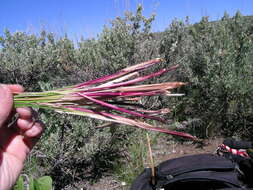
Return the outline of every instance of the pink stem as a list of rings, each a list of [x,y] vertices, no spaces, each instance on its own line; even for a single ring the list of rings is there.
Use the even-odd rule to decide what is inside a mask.
[[[171,67],[168,69],[163,69],[159,71],[145,76],[139,77],[135,79],[124,82],[119,83],[110,85],[111,86],[100,87],[96,87],[91,89],[87,89],[86,92],[96,91],[101,90],[109,89],[122,86],[126,86],[134,84],[151,78],[155,77],[172,70],[176,69],[178,66],[179,65],[174,65],[176,66]]]
[[[157,131],[155,132],[160,132],[176,136],[178,136],[190,139],[195,141],[198,140],[197,138],[187,133],[181,132],[173,131],[166,129],[165,129],[158,127],[154,127],[146,123],[135,121],[131,119],[125,118],[121,116],[115,115],[108,113],[103,112],[102,114],[105,116],[107,116],[117,120],[125,121],[127,125],[128,124],[139,128],[142,128],[148,130]]]
[[[158,127],[154,127],[146,123],[140,122],[120,116],[105,112],[97,112],[83,108],[71,106],[66,106],[64,107],[79,111],[91,113],[98,114],[107,117],[111,117],[109,118],[115,119],[115,122],[122,123],[134,126],[140,128],[142,128],[146,130],[150,130],[158,132],[160,132],[176,136],[178,136],[190,139],[195,141],[198,140],[197,138],[189,134],[182,132],[173,131],[166,129],[165,129]]]
[[[88,81],[74,86],[74,88],[80,88],[85,86],[89,86],[90,85],[107,81],[113,79],[117,78],[131,72],[142,70],[147,68],[157,63],[161,62],[161,60],[159,59],[155,59],[139,64],[123,69],[120,71],[114,74],[101,77],[97,79]]]
[[[95,92],[81,93],[87,96],[94,96],[98,97],[109,96],[121,96],[125,97],[132,96],[153,96],[159,94],[165,93],[165,91],[163,90],[156,90],[158,91],[142,92],[134,92],[136,91],[128,92]]]
[[[132,115],[140,117],[143,117],[156,120],[163,122],[164,122],[164,119],[157,117],[147,115],[139,113],[134,111],[128,110],[124,108],[113,105],[97,99],[90,97],[80,93],[77,93],[77,94],[90,100],[96,103],[109,108],[122,112]]]

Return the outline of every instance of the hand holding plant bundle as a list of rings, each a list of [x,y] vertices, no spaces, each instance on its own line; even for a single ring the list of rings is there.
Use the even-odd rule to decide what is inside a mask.
[[[0,85],[0,189],[3,190],[11,189],[12,186],[15,182],[18,177],[24,166],[24,162],[28,155],[39,139],[43,131],[43,124],[36,119],[33,114],[32,110],[28,108],[21,108],[13,109],[13,101],[12,103],[14,93],[20,93],[24,90],[21,86],[17,85]],[[10,119],[14,114],[18,114],[17,121],[10,123]]]
[[[45,92],[35,92],[17,93],[14,97],[14,105],[16,108],[21,107],[28,107],[49,109],[58,112],[90,117],[110,122],[115,122],[145,129],[184,137],[192,140],[196,140],[196,137],[186,133],[168,130],[160,127],[156,127],[144,122],[138,120],[135,118],[144,118],[163,122],[163,119],[153,115],[168,113],[168,109],[154,110],[145,110],[139,109],[136,103],[140,98],[147,96],[163,95],[172,96],[177,96],[180,94],[173,94],[169,91],[185,84],[181,82],[169,82],[154,84],[144,84],[140,85],[136,83],[142,82],[154,77],[159,76],[169,71],[175,70],[178,66],[178,64],[167,69],[163,69],[159,71],[143,76],[139,76],[139,72],[163,61],[158,58],[125,68],[114,74],[106,76],[79,84]]]

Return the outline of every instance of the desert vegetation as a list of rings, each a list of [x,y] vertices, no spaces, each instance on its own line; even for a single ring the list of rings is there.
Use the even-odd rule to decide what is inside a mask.
[[[142,9],[140,5],[135,13],[127,12],[124,17],[117,17],[94,39],[82,39],[76,43],[67,36],[57,36],[52,33],[42,30],[39,35],[22,32],[11,33],[8,29],[0,38],[0,83],[17,83],[23,85],[27,91],[44,91],[75,84],[113,73],[123,68],[145,61],[159,57],[165,59],[168,67],[176,64],[180,66],[176,71],[167,73],[157,78],[152,79],[151,82],[181,81],[188,84],[173,91],[186,95],[178,97],[168,97],[160,96],[150,97],[143,100],[144,107],[159,109],[170,108],[171,112],[163,116],[167,121],[164,127],[170,129],[187,132],[200,138],[210,138],[214,136],[227,136],[252,140],[253,134],[253,31],[253,17],[241,15],[238,11],[235,15],[229,16],[226,12],[219,21],[211,22],[205,17],[198,23],[190,24],[189,19],[181,20],[175,20],[162,32],[152,32],[152,23],[155,18],[155,14],[147,18],[142,15]],[[125,181],[129,184],[134,177],[145,167],[147,147],[145,147],[145,133],[142,129],[126,128],[116,124],[108,128],[95,128],[102,125],[102,121],[77,116],[63,115],[38,108],[40,117],[47,127],[43,137],[30,156],[23,172],[24,176],[31,176],[35,179],[47,175],[52,176],[54,189],[77,189],[83,187],[83,182],[91,184],[105,176],[111,176],[115,179]],[[149,132],[153,142],[169,141],[173,139],[168,135]],[[157,70],[162,67],[158,65],[151,69]]]

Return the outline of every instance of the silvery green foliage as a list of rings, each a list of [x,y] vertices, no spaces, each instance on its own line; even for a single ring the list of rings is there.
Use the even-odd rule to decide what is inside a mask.
[[[55,36],[51,33],[47,33],[43,30],[39,36],[33,34],[29,34],[22,32],[17,32],[12,34],[6,29],[4,36],[1,37],[0,42],[1,47],[0,52],[1,77],[0,79],[2,83],[16,83],[23,84],[27,89],[32,90],[37,90],[38,88],[37,82],[41,81],[48,82],[46,81],[54,82],[61,79],[63,74],[67,80],[67,74],[73,71],[72,67],[75,67],[74,54],[74,48],[73,43],[66,37],[61,38],[57,40]],[[64,82],[60,82],[58,83],[64,84]]]
[[[231,18],[225,13],[223,18],[218,22],[209,22],[207,17],[203,17],[199,24],[190,25],[187,21],[176,21],[172,22],[171,26],[166,30],[162,39],[161,50],[167,60],[180,63],[181,67],[180,71],[178,75],[178,80],[182,80],[189,83],[185,88],[186,95],[182,104],[177,105],[179,112],[183,109],[187,112],[185,116],[200,118],[203,122],[203,127],[210,129],[214,132],[214,129],[219,130],[223,127],[227,134],[239,133],[242,135],[249,135],[251,118],[250,114],[253,110],[252,104],[248,103],[252,100],[253,85],[253,67],[252,63],[253,57],[253,46],[252,17],[242,17],[239,12],[235,16]],[[247,127],[249,131],[245,130]]]
[[[109,70],[109,72],[114,72],[121,68],[126,67],[124,66],[135,64],[141,61],[147,60],[151,57],[154,58],[152,54],[152,50],[155,47],[150,45],[152,37],[151,33],[151,25],[154,18],[154,14],[149,18],[145,18],[142,14],[142,6],[138,6],[135,14],[127,11],[124,17],[118,17],[114,20],[113,20],[109,26],[105,26],[103,31],[99,36],[98,40],[100,47],[100,51],[103,65],[104,63]],[[147,46],[143,46],[145,43]]]

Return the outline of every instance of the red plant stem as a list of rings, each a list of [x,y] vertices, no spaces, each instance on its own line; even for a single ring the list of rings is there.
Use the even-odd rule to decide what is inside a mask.
[[[163,122],[164,122],[164,119],[158,117],[146,115],[145,114],[141,114],[141,113],[125,109],[126,108],[119,107],[105,102],[91,97],[85,95],[80,93],[76,93],[79,95],[89,100],[106,107],[122,112],[132,115],[140,117],[142,117],[150,119],[157,120]]]
[[[105,116],[111,117],[112,118],[116,120],[120,120],[122,124],[123,123],[125,122],[125,124],[131,125],[136,127],[141,128],[148,130],[157,131],[155,132],[160,132],[176,136],[178,136],[190,139],[195,141],[199,140],[197,138],[187,133],[181,132],[173,131],[166,129],[165,129],[158,127],[154,127],[148,124],[143,122],[139,122],[131,119],[125,118],[121,116],[110,114],[111,113],[102,112],[101,114]]]
[[[178,136],[190,139],[195,141],[199,140],[197,138],[189,134],[181,132],[173,131],[166,129],[165,129],[158,127],[154,127],[146,123],[133,120],[134,119],[123,118],[125,117],[120,116],[105,112],[97,112],[83,108],[71,106],[64,106],[67,108],[79,111],[92,113],[97,114],[114,119],[116,121],[114,122],[130,125],[135,127],[142,128],[148,130],[157,131],[155,132],[160,132],[176,136]]]
[[[131,72],[142,70],[147,68],[157,63],[161,62],[161,59],[154,59],[152,60],[135,65],[127,68],[123,69],[120,71],[114,74],[101,77],[97,79],[88,81],[74,86],[74,88],[79,88],[103,82],[117,78]]]
[[[87,96],[97,97],[101,97],[102,98],[104,96],[115,96],[120,97],[120,96],[124,97],[133,96],[153,96],[159,94],[165,93],[167,91],[161,90],[155,90],[157,91],[143,92],[138,92],[134,91],[130,92],[87,92],[87,93],[85,92],[80,94],[83,94]]]
[[[97,79],[88,81],[74,86],[74,88],[80,88],[94,84],[104,82],[109,80],[114,79],[126,74],[127,73],[123,71],[119,71],[118,73],[113,74],[101,77]]]
[[[78,111],[92,113],[99,114],[99,112],[95,112],[91,110],[81,107],[69,106],[64,106],[64,108],[66,108]]]
[[[110,85],[108,86],[101,87],[97,87],[85,90],[85,92],[97,91],[101,90],[110,89],[118,87],[131,85],[148,79],[155,77],[172,70],[176,69],[178,66],[179,65],[174,65],[176,66],[171,67],[168,69],[163,69],[159,71],[145,76],[139,77],[135,79],[124,82],[119,83]]]

